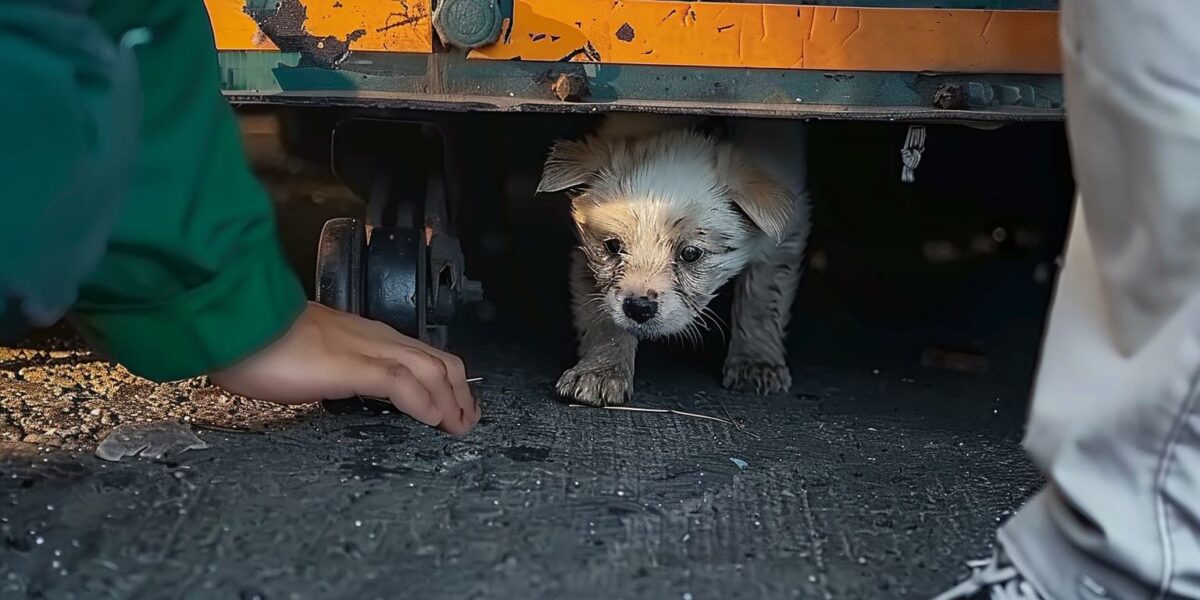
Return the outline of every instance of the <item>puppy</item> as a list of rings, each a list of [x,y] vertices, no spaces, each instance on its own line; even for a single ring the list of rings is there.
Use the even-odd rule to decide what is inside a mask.
[[[649,115],[613,115],[593,134],[582,140],[556,142],[545,164],[538,192],[572,190],[572,210],[580,245],[573,251],[571,276],[572,310],[579,343],[579,361],[558,380],[556,390],[564,398],[596,406],[621,404],[631,395],[638,340],[677,337],[694,339],[718,319],[707,306],[722,285],[736,276],[730,342],[723,370],[723,383],[728,389],[761,394],[784,392],[792,385],[783,345],[809,230],[804,124],[796,121],[730,121],[723,134],[702,130],[703,120]]]

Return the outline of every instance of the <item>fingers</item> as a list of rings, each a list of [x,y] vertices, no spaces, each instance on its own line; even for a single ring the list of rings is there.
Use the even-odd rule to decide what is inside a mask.
[[[233,392],[282,403],[296,403],[358,395],[386,399],[401,411],[424,423],[457,435],[466,433],[479,419],[479,410],[467,386],[465,369],[461,360],[400,334],[386,325],[357,316],[332,310],[316,304],[310,304],[285,335],[272,345],[228,368],[209,375],[222,388]]]
[[[457,434],[465,433],[479,419],[479,409],[470,392],[465,380],[465,368],[456,357],[405,345],[390,344],[376,349],[381,359],[393,361],[406,367],[429,392],[434,403],[446,416],[441,425],[446,431]]]
[[[446,419],[445,411],[438,406],[433,396],[409,368],[395,361],[377,359],[361,363],[364,368],[357,376],[353,393],[364,396],[386,399],[392,403],[397,409],[430,426],[441,426]]]
[[[430,378],[440,378],[449,383],[455,401],[462,413],[463,420],[470,426],[477,422],[481,415],[481,409],[471,392],[464,363],[458,356],[440,351],[417,340],[403,335],[387,325],[367,320],[373,334],[384,338],[374,350],[375,355],[396,359],[408,365],[418,373]],[[429,362],[429,358],[437,362]]]
[[[465,407],[459,402],[451,381],[451,376],[448,365],[439,357],[416,348],[398,347],[399,361],[407,367],[430,393],[434,402],[445,416],[440,426],[447,431],[457,435],[466,433],[474,423],[473,400],[470,405]]]
[[[481,410],[479,404],[474,398],[467,380],[465,366],[463,362],[458,356],[435,351],[437,356],[445,365],[457,404],[463,412],[464,420],[473,425],[478,421],[481,415]]]
[[[457,356],[439,351],[418,340],[405,336],[386,324],[366,319],[355,319],[353,324],[360,338],[371,339],[375,342],[367,352],[372,356],[404,365],[429,393],[433,403],[446,415],[440,426],[450,433],[463,434],[478,421],[482,410],[470,391],[464,363]]]

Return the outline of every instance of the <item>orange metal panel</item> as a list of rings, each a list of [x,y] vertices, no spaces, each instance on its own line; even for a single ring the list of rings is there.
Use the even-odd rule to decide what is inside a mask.
[[[303,14],[303,22],[298,24],[303,32],[316,38],[332,37],[349,43],[349,50],[412,53],[432,53],[431,0],[407,0],[403,2],[389,2],[375,0],[290,0],[300,6],[302,11],[287,11],[291,14]],[[245,0],[205,0],[216,37],[216,45],[219,50],[273,50],[278,49],[260,29],[257,23],[244,12]]]
[[[242,10],[245,5],[245,0],[204,0],[213,26],[216,45],[219,50],[277,50],[276,46],[263,34],[254,20]]]
[[[838,70],[1021,73],[1059,73],[1058,12],[824,7],[784,5],[672,2],[653,0],[516,0],[513,18],[501,41],[471,52],[471,58],[503,60],[562,61],[691,66]]]

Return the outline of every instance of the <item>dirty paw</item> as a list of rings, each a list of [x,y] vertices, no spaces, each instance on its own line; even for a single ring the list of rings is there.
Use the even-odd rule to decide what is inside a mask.
[[[767,395],[785,392],[790,388],[792,382],[790,373],[787,367],[768,363],[743,361],[730,361],[725,365],[723,373],[723,384],[725,388],[739,392]]]
[[[623,369],[610,366],[590,366],[578,365],[562,373],[555,389],[562,398],[593,406],[607,406],[623,404],[632,390],[632,375]]]

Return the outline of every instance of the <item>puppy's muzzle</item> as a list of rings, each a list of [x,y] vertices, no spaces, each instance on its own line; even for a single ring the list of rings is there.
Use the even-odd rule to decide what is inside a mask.
[[[653,318],[658,313],[658,302],[646,296],[629,297],[624,300],[622,306],[624,314],[637,323],[642,324]]]

